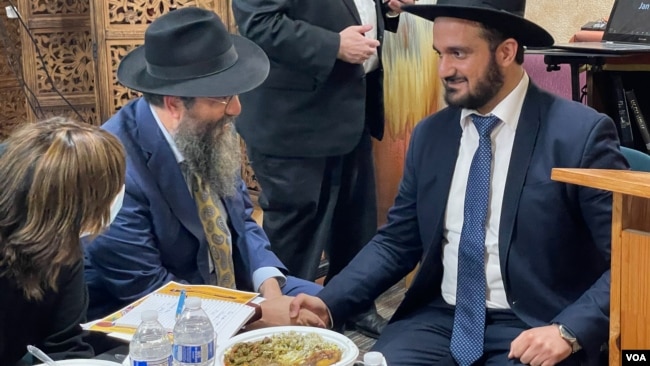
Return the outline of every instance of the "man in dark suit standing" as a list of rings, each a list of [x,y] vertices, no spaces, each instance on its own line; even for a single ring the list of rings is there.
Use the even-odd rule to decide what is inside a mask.
[[[439,0],[436,5],[407,6],[403,10],[434,21],[432,46],[440,56],[438,67],[448,107],[420,122],[414,130],[406,157],[403,178],[386,224],[352,262],[315,297],[299,295],[292,303],[292,310],[309,309],[320,315],[320,325],[340,322],[350,312],[363,307],[420,263],[421,267],[398,310],[374,346],[384,353],[390,365],[564,365],[595,364],[601,347],[608,339],[611,225],[611,196],[610,192],[556,182],[549,178],[554,167],[624,169],[628,166],[620,151],[615,125],[609,117],[583,105],[546,93],[534,85],[523,70],[523,47],[549,47],[554,41],[545,30],[524,18],[525,0]]]
[[[414,0],[391,0],[383,3],[379,0],[294,1],[287,0],[234,0],[233,11],[241,34],[257,43],[269,56],[271,63],[269,77],[259,88],[241,96],[242,104],[246,106],[238,120],[237,129],[247,145],[249,158],[262,190],[259,202],[264,212],[264,229],[270,239],[272,249],[295,276],[315,280],[323,250],[328,254],[329,264],[326,282],[339,272],[369,240],[376,230],[377,214],[371,137],[382,139],[384,126],[381,50],[384,29],[396,30],[401,6]],[[358,330],[375,338],[385,323],[373,309],[356,319]]]

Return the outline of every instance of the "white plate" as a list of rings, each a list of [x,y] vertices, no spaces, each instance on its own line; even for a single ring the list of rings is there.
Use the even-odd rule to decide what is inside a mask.
[[[272,327],[249,331],[231,338],[218,348],[216,352],[216,366],[224,366],[223,362],[226,351],[236,343],[243,342],[247,342],[260,340],[265,337],[277,334],[286,333],[292,331],[301,334],[315,333],[319,335],[326,341],[336,344],[342,351],[341,360],[332,366],[350,366],[354,364],[359,354],[358,347],[348,338],[343,335],[333,331],[320,328],[297,326],[282,326],[280,327]]]
[[[113,362],[104,360],[88,359],[72,359],[70,360],[63,360],[55,362],[57,366],[120,366],[120,363]],[[45,364],[38,364],[37,366],[42,366]]]

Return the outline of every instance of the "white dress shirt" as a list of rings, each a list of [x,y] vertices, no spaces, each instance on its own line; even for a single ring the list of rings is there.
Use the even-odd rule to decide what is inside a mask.
[[[375,0],[353,0],[360,16],[362,25],[372,25],[372,29],[364,34],[369,39],[377,40],[377,15]],[[366,60],[363,65],[365,72],[368,73],[377,69],[379,65],[379,59],[376,50],[373,55]]]
[[[259,292],[259,288],[263,282],[270,278],[276,278],[282,287],[286,282],[286,278],[279,269],[272,267],[262,267],[253,272],[253,280],[254,290]],[[172,151],[179,165],[185,160],[174,141],[172,136],[162,123],[153,107],[150,104],[150,110]],[[216,199],[215,201],[225,221],[228,222],[228,215],[221,199]],[[211,256],[208,249],[207,253],[209,264],[209,269],[210,273],[214,273],[214,267]],[[227,235],[226,242],[232,249],[232,236],[228,227],[227,226],[226,235]],[[188,177],[184,176],[190,195],[194,196],[192,190],[189,184]]]
[[[491,133],[493,156],[493,160],[487,218],[487,225],[485,241],[486,277],[486,307],[491,308],[506,309],[510,307],[507,301],[501,271],[499,253],[498,237],[504,191],[515,134],[529,82],[529,77],[525,73],[516,88],[490,112],[502,121]],[[479,143],[479,134],[469,115],[479,112],[472,110],[462,109],[460,121],[462,132],[458,156],[451,184],[445,217],[443,245],[443,278],[441,288],[443,298],[448,304],[455,305],[456,300],[458,261],[458,250],[464,215],[464,206],[467,183],[471,162]]]

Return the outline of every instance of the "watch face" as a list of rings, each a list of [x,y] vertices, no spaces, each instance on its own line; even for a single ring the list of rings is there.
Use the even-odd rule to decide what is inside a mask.
[[[572,353],[578,352],[581,348],[581,347],[578,343],[576,337],[571,334],[564,326],[560,325],[559,328],[561,336],[565,340],[570,343],[572,349]]]

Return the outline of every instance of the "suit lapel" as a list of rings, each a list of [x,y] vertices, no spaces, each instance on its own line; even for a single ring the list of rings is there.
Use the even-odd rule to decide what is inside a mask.
[[[420,155],[431,158],[429,162],[431,169],[419,169],[420,174],[429,175],[418,179],[418,185],[430,186],[429,190],[430,194],[426,194],[427,199],[422,200],[433,213],[432,219],[429,223],[434,229],[431,243],[423,243],[425,250],[423,263],[436,263],[440,261],[442,238],[444,227],[444,217],[449,197],[449,193],[457,159],[462,131],[460,124],[460,110],[453,110],[450,115],[440,118],[445,121],[440,124],[441,128],[434,131],[436,139],[426,144],[425,148],[429,150]],[[420,271],[413,284],[413,289],[420,285],[427,289],[434,281],[441,271]]]
[[[385,26],[384,23],[384,19],[382,11],[382,4],[383,0],[375,0],[375,5],[377,20],[377,34],[378,40],[383,34]]]
[[[136,119],[139,132],[139,136],[145,137],[138,140],[143,148],[151,154],[146,163],[153,177],[158,177],[157,183],[162,194],[174,214],[185,227],[199,240],[205,236],[196,206],[174,155],[152,114],[149,105],[142,98],[138,103],[136,114]]]
[[[342,0],[352,14],[357,24],[361,25],[361,19],[358,11],[354,2],[354,0]]]
[[[499,235],[499,253],[501,265],[502,277],[506,281],[505,271],[510,247],[521,194],[539,131],[541,118],[540,111],[538,107],[539,91],[531,81],[524,102],[518,124],[510,160],[503,199]]]

